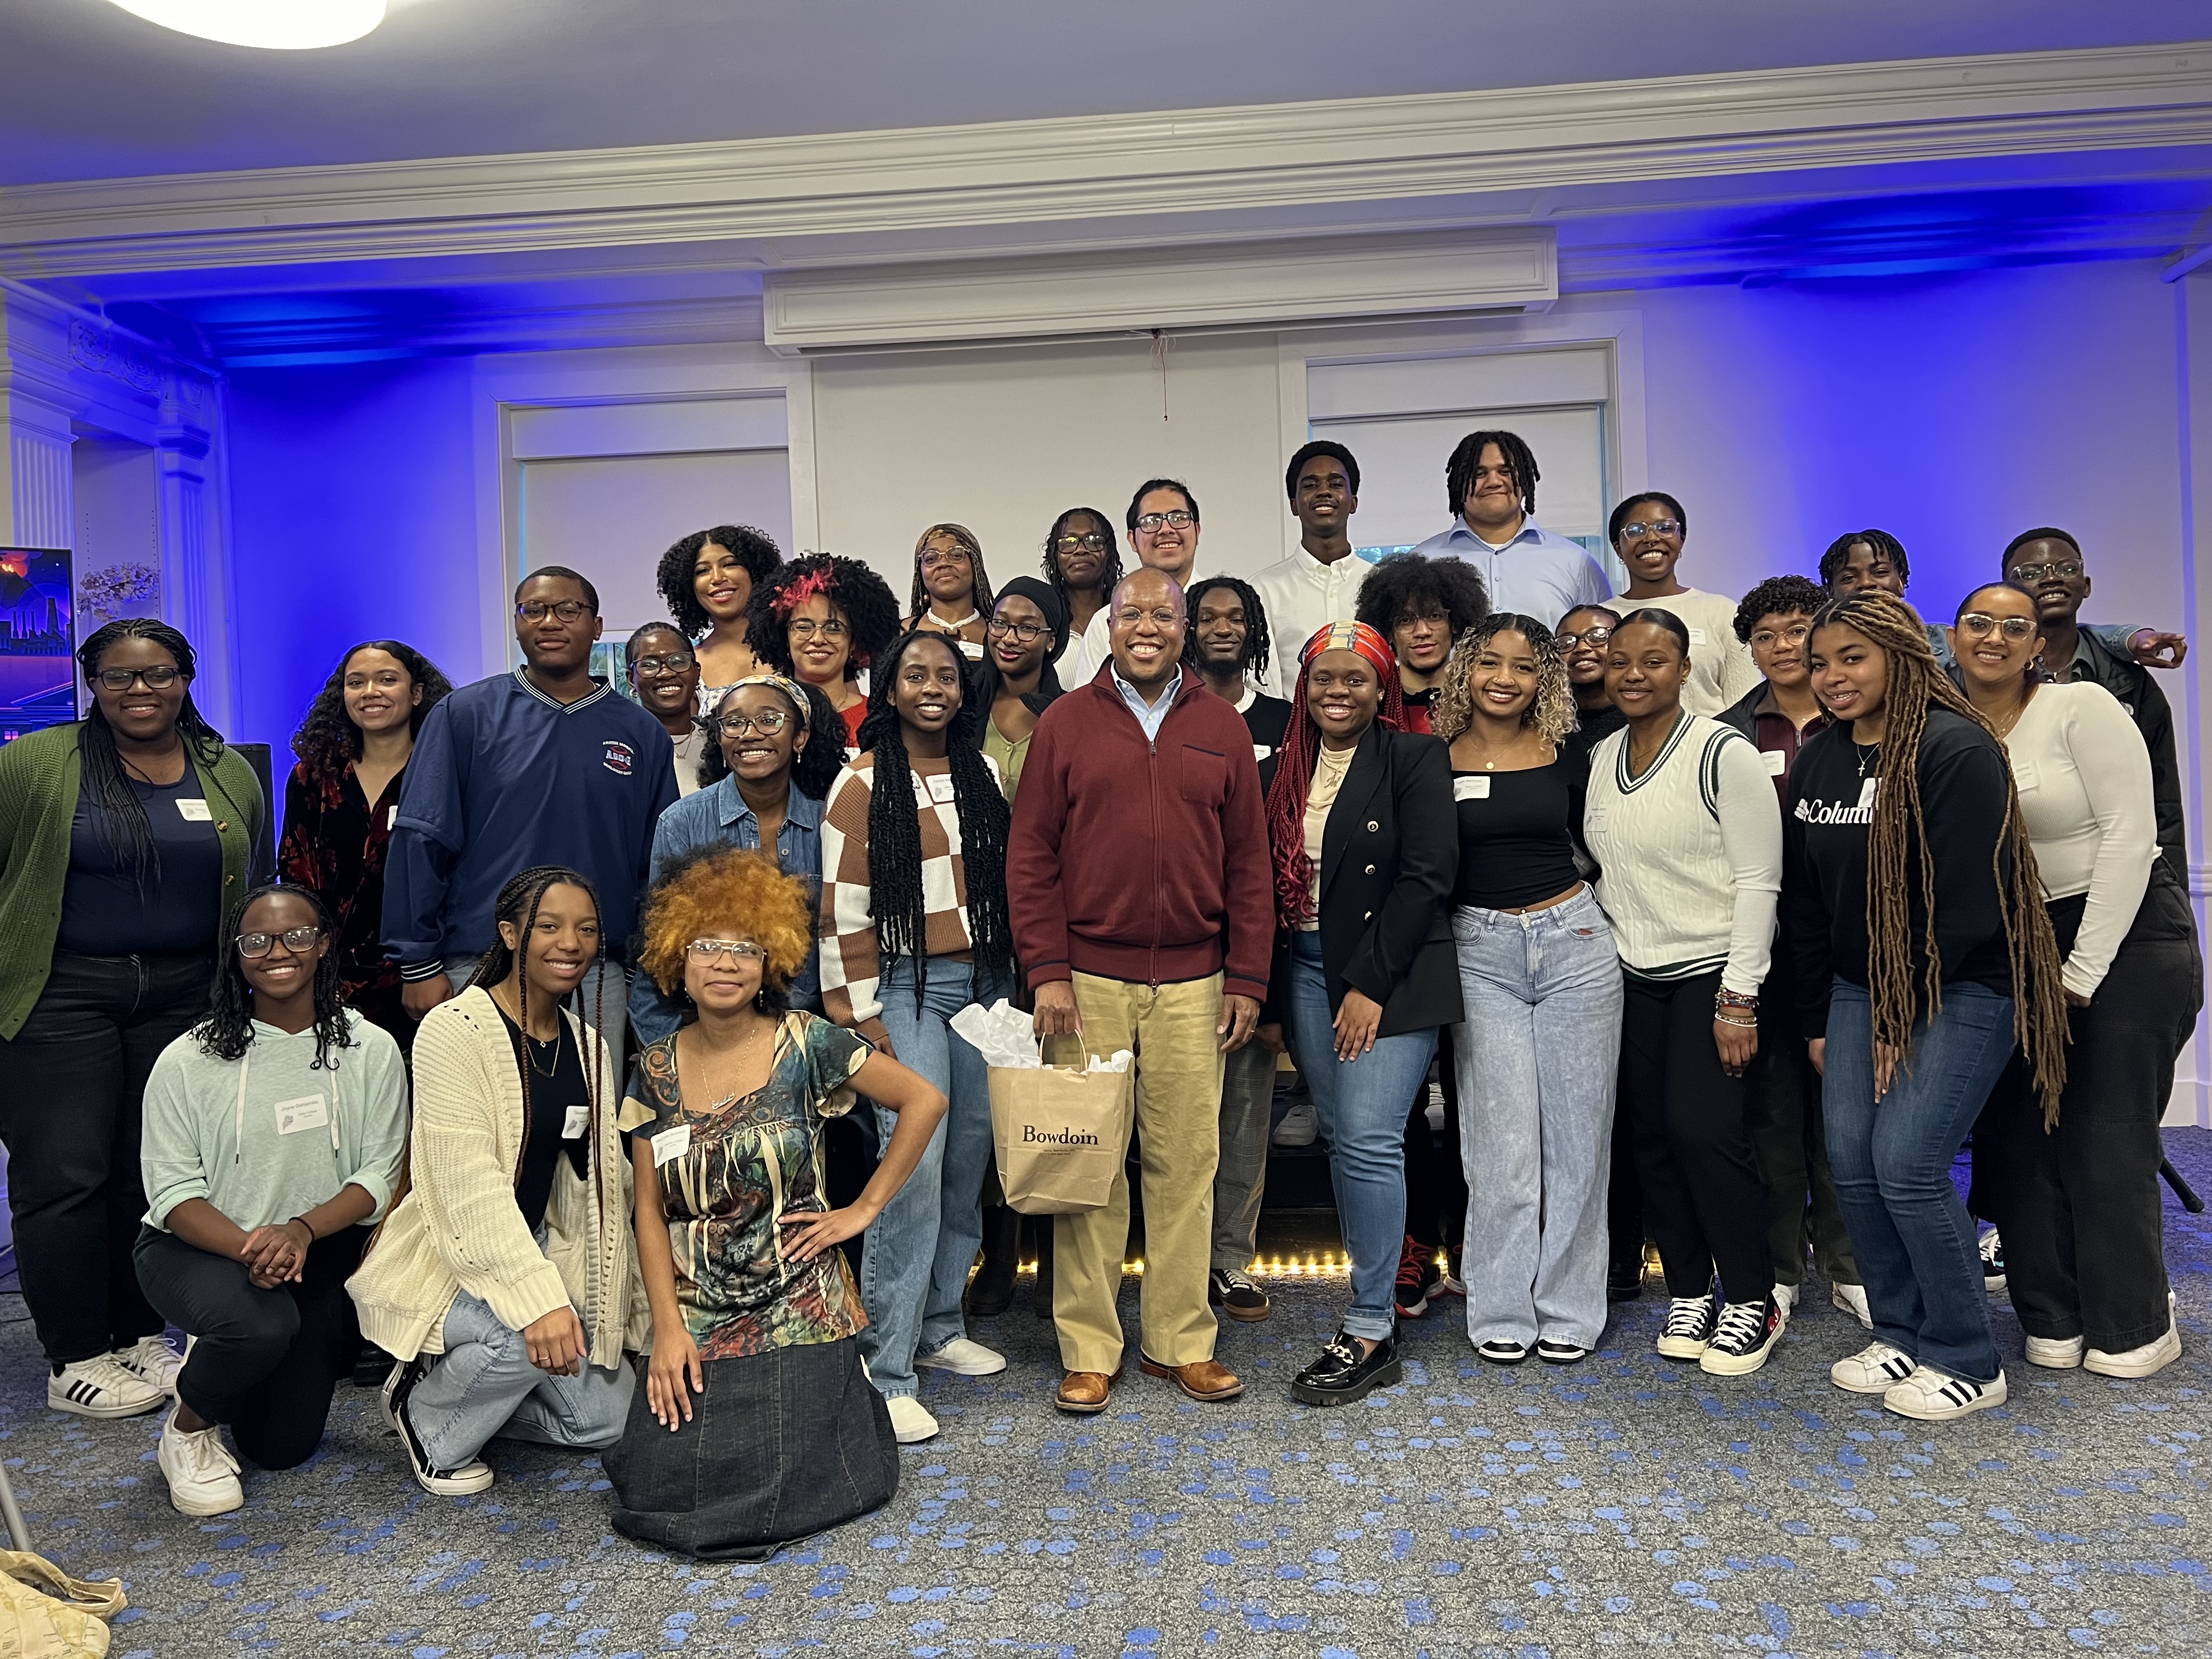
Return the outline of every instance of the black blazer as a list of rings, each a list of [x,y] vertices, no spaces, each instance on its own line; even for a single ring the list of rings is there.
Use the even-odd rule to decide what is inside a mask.
[[[1458,1022],[1464,1016],[1449,916],[1460,853],[1448,748],[1432,735],[1391,732],[1376,725],[1363,737],[1323,830],[1318,928],[1332,1015],[1348,988],[1356,988],[1384,1007],[1377,1036],[1389,1036]],[[1290,933],[1279,929],[1271,1001],[1280,1006],[1280,989],[1289,984]]]

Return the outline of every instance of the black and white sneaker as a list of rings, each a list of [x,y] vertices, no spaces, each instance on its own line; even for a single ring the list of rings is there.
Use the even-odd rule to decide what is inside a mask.
[[[1245,1322],[1254,1322],[1267,1319],[1273,1310],[1270,1298],[1243,1270],[1212,1268],[1208,1274],[1208,1300],[1231,1318]]]
[[[1917,1366],[1911,1357],[1887,1344],[1876,1340],[1856,1353],[1834,1363],[1831,1369],[1832,1382],[1838,1388],[1858,1394],[1886,1394],[1889,1389],[1912,1375]]]
[[[1540,1340],[1535,1349],[1537,1358],[1544,1363],[1555,1365],[1567,1365],[1579,1363],[1589,1357],[1591,1350],[1585,1346],[1560,1339],[1545,1338]]]
[[[1757,1303],[1728,1304],[1720,1310],[1711,1341],[1699,1358],[1700,1369],[1710,1374],[1729,1376],[1746,1375],[1762,1367],[1786,1325],[1786,1316],[1771,1293]]]
[[[2006,1291],[2008,1277],[2000,1231],[1994,1228],[1980,1236],[1978,1249],[1985,1292],[1992,1295]]]
[[[1662,1332],[1656,1342],[1656,1352],[1663,1357],[1686,1360],[1701,1359],[1713,1339],[1717,1313],[1714,1297],[1710,1294],[1694,1298],[1673,1297]]]
[[[1949,1421],[2005,1402],[2008,1394],[2007,1382],[2002,1370],[1991,1382],[1983,1383],[1960,1378],[1922,1365],[1884,1392],[1883,1407],[1892,1413],[1922,1421]]]
[[[1491,1339],[1476,1346],[1478,1357],[1488,1363],[1503,1366],[1519,1365],[1526,1360],[1530,1351],[1528,1345],[1509,1339]]]
[[[1340,1332],[1323,1350],[1319,1358],[1298,1373],[1291,1385],[1293,1398],[1304,1403],[1329,1407],[1361,1400],[1376,1388],[1393,1386],[1402,1380],[1402,1366],[1394,1337],[1382,1339],[1372,1350],[1363,1353],[1358,1339]]]
[[[424,1490],[439,1496],[466,1496],[484,1491],[493,1483],[493,1472],[477,1459],[454,1468],[441,1468],[433,1464],[408,1419],[406,1406],[413,1389],[428,1370],[418,1359],[397,1361],[380,1391],[380,1407],[386,1421],[397,1435],[408,1458],[415,1479]]]

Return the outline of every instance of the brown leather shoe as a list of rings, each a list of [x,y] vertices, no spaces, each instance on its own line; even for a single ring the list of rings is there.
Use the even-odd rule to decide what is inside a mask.
[[[1055,1395],[1054,1403],[1059,1410],[1073,1414],[1093,1414],[1103,1411],[1109,1404],[1112,1388],[1121,1379],[1121,1372],[1119,1368],[1110,1375],[1090,1371],[1067,1372]]]
[[[1140,1362],[1144,1374],[1171,1380],[1188,1398],[1200,1402],[1224,1401],[1241,1395],[1244,1389],[1243,1382],[1215,1361],[1210,1358],[1178,1366],[1163,1365],[1146,1358]]]

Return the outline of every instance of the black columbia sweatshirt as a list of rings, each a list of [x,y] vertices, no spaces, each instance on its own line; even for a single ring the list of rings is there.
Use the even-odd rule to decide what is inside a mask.
[[[1867,885],[1869,847],[1879,750],[1856,745],[1849,723],[1839,723],[1807,742],[1791,770],[1784,822],[1784,908],[1804,1036],[1824,1036],[1832,981],[1868,985]],[[1943,982],[1974,981],[2009,997],[2012,983],[1997,883],[2010,878],[2010,857],[1995,858],[2007,804],[2009,769],[2000,743],[1975,722],[1940,707],[1929,710],[1917,761],[1922,811],[1935,866],[1935,929]],[[1913,983],[1924,970],[1926,911],[1919,890],[1919,848],[1908,823],[1905,855]]]

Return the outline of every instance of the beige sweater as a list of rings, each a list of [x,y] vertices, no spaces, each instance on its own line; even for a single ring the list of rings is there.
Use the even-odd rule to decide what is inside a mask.
[[[513,1196],[522,1149],[525,1103],[512,1040],[488,991],[471,988],[423,1019],[413,1052],[415,1096],[408,1187],[376,1231],[349,1285],[365,1336],[398,1358],[443,1351],[442,1326],[457,1294],[464,1289],[485,1303],[505,1325],[518,1331],[563,1305],[575,1308],[587,1328],[591,1364],[611,1370],[626,1348],[642,1350],[650,1325],[631,1230],[633,1183],[622,1124],[623,1098],[614,1049],[599,1050],[590,1178],[578,1177],[567,1158],[558,1159],[546,1213],[548,1243],[542,1254]],[[599,1046],[575,1016],[564,1013],[588,1062]]]

